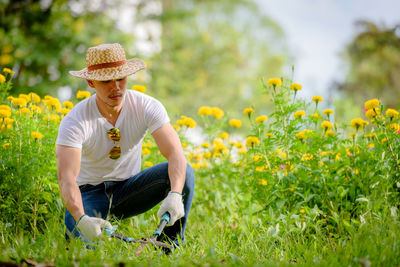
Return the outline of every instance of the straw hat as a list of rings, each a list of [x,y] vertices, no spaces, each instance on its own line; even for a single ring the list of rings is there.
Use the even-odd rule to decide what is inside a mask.
[[[135,73],[140,70],[146,67],[145,63],[141,60],[137,58],[127,60],[125,54],[124,48],[120,44],[116,43],[112,44],[103,44],[93,47],[88,48],[86,55],[86,68],[78,71],[69,71],[70,74],[77,77],[86,79],[100,81],[117,79],[122,78]]]

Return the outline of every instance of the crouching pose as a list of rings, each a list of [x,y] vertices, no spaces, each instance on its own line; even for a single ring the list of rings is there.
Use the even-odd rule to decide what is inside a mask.
[[[85,69],[78,71],[70,71],[71,75],[86,79],[89,86],[95,89],[95,94],[77,104],[65,117],[60,124],[56,146],[57,166],[60,191],[66,207],[65,220],[67,238],[79,237],[92,242],[101,237],[103,228],[112,226],[105,219],[110,214],[120,219],[140,214],[150,209],[162,201],[158,214],[159,218],[167,211],[171,216],[169,224],[164,230],[165,236],[177,245],[183,238],[194,191],[194,172],[186,162],[178,135],[170,124],[168,115],[163,105],[156,99],[142,93],[126,89],[128,76],[146,67],[144,61],[135,58],[127,60],[122,46],[118,44],[104,44],[87,49]],[[160,151],[167,161],[148,168],[141,171],[141,151],[143,139],[147,131],[151,133]]]

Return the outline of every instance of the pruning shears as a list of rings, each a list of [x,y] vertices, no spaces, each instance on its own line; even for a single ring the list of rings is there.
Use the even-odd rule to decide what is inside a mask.
[[[142,251],[145,245],[150,244],[154,245],[154,246],[168,249],[171,247],[170,246],[163,242],[158,241],[156,240],[161,234],[163,230],[166,225],[170,220],[170,215],[167,211],[162,217],[158,226],[155,232],[153,233],[151,237],[147,238],[136,239],[131,237],[129,237],[115,233],[115,231],[111,229],[107,228],[105,228],[106,233],[111,237],[115,238],[120,239],[128,243],[140,243],[140,245],[136,251],[135,256],[139,255]]]

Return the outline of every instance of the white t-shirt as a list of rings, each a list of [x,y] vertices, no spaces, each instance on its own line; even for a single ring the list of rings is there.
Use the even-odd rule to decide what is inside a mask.
[[[152,97],[136,91],[131,90],[127,90],[123,100],[124,102],[123,106],[115,126],[109,123],[99,112],[96,102],[96,94],[84,100],[79,103],[65,116],[60,125],[56,144],[78,148],[82,151],[80,170],[77,180],[78,185],[89,184],[95,185],[105,181],[115,181],[128,179],[139,172],[141,168],[141,154],[142,142],[147,130],[151,133],[169,121],[168,115],[164,107],[159,101]],[[114,143],[108,136],[107,131],[114,127],[120,129],[121,141]],[[114,145],[119,145],[122,152],[120,158],[116,160],[110,159],[108,153]]]

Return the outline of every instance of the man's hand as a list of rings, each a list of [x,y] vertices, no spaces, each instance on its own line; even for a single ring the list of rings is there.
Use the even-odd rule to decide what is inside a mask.
[[[78,222],[77,226],[83,235],[91,241],[94,241],[102,237],[101,233],[103,228],[107,228],[112,229],[112,225],[107,221],[100,218],[92,217],[86,216],[88,215],[83,215]]]
[[[170,221],[168,225],[172,225],[179,219],[185,215],[184,210],[184,208],[182,200],[182,196],[179,192],[170,191],[169,193],[162,203],[158,212],[158,216],[161,218],[165,212],[169,212],[170,216]]]

